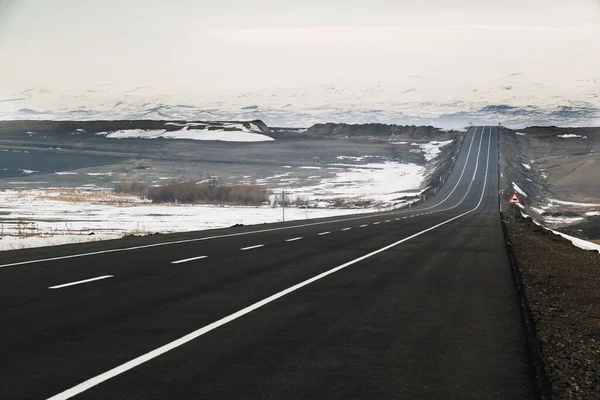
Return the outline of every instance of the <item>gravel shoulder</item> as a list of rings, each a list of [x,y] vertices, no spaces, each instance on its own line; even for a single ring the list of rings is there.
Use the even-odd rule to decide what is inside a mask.
[[[539,360],[546,376],[539,377],[543,398],[558,399],[598,399],[600,391],[600,305],[600,253],[577,249],[567,240],[533,223],[532,219],[503,215],[511,250],[516,261],[517,275],[522,284],[526,302],[526,312],[533,321],[533,340],[539,342],[539,348],[532,347],[534,361]]]

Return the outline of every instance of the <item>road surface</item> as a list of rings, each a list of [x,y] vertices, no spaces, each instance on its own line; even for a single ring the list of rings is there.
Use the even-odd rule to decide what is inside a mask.
[[[437,194],[421,205],[401,211],[136,239],[0,253],[0,398],[107,399],[293,398],[520,399],[533,398],[534,393],[519,305],[498,214],[498,128],[476,126],[468,132],[449,180]]]

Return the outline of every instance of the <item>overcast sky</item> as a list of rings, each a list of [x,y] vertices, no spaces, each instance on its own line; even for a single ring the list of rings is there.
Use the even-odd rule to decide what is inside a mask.
[[[600,2],[596,0],[371,0],[367,1],[345,0],[101,0],[0,0],[0,95],[12,94],[31,87],[43,87],[53,90],[93,87],[107,83],[126,88],[153,84],[172,91],[233,92],[261,89],[266,90],[324,84],[390,84],[406,82],[412,76],[471,82],[488,82],[513,73],[521,73],[533,82],[600,78]]]

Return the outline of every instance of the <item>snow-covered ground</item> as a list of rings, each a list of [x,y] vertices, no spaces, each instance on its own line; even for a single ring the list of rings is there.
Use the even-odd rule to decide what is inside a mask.
[[[74,202],[55,199],[41,191],[0,191],[0,237],[0,250],[5,250],[117,238],[130,234],[137,235],[189,231],[222,228],[238,224],[250,225],[283,221],[282,209],[267,206],[259,207],[228,207],[197,205],[155,205],[135,198],[95,193],[88,201],[83,193],[82,201]],[[296,208],[285,208],[285,221],[309,219],[364,212],[356,209]]]
[[[294,188],[288,191],[291,199],[300,198],[316,201],[330,201],[334,199],[344,198],[359,199],[379,203],[385,203],[396,206],[400,204],[407,204],[412,201],[411,197],[418,196],[421,192],[420,187],[426,174],[426,168],[415,164],[406,164],[390,162],[383,163],[372,163],[359,165],[341,164],[331,164],[325,169],[336,172],[332,178],[321,178],[318,184],[306,187]],[[290,176],[291,172],[285,175]]]

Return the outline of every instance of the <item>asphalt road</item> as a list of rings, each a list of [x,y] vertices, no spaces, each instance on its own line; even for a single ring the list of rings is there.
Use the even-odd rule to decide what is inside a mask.
[[[435,196],[419,206],[401,211],[127,240],[0,253],[0,399],[80,398],[84,399],[319,398],[466,399],[525,399],[534,397],[530,366],[527,356],[519,306],[498,215],[498,128],[478,127],[469,131],[449,180]]]

